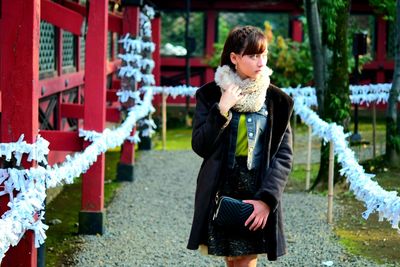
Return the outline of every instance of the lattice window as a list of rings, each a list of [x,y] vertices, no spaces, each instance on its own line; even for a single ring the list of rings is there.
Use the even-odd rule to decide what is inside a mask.
[[[79,37],[80,43],[80,63],[81,69],[83,69],[85,65],[85,56],[86,42],[85,37],[86,39],[86,31],[84,36]],[[87,27],[86,21],[84,21],[84,29],[88,28]]]
[[[114,33],[115,36],[114,41],[114,57],[116,60],[119,52],[119,45],[118,41],[120,37],[118,34],[119,33]]]
[[[71,32],[63,31],[63,58],[62,67],[72,67],[76,66],[75,61],[75,50],[76,52],[75,45],[75,40],[74,36]]]
[[[113,42],[112,37],[112,35],[113,37],[112,32],[108,32],[107,35],[107,55],[109,60],[113,59],[112,58],[113,53],[112,48],[112,42]]]
[[[62,93],[62,102],[65,103],[78,103],[78,100],[79,88],[77,87],[73,88],[71,88],[71,89]],[[63,118],[61,122],[61,125],[62,129],[66,130],[67,129],[72,130],[76,130],[78,126],[78,119],[70,118]]]
[[[44,74],[49,73],[53,74],[56,69],[55,50],[55,27],[51,24],[41,20],[40,25],[40,41],[39,64],[39,71],[41,75]]]
[[[39,105],[39,128],[42,130],[56,130],[58,122],[57,123],[58,115],[58,111],[59,113],[57,102],[58,104],[58,95],[55,94],[40,100]]]

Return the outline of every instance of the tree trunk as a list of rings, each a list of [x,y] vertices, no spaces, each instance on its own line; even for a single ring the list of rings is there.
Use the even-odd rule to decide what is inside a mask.
[[[309,40],[313,65],[313,74],[316,91],[318,106],[318,110],[319,116],[323,117],[324,111],[324,93],[326,81],[325,76],[325,55],[323,51],[322,43],[321,38],[321,27],[317,3],[317,0],[304,0],[304,3],[306,12]]]
[[[348,55],[347,50],[347,36],[348,22],[350,7],[350,0],[344,0],[343,5],[336,10],[336,30],[334,42],[328,42],[328,46],[332,52],[332,58],[328,68],[329,72],[329,76],[324,97],[324,114],[322,118],[328,122],[335,122],[344,126],[345,131],[347,130],[350,120],[350,109],[351,105],[349,95]],[[328,180],[328,169],[329,145],[322,145],[321,150],[320,167],[317,178],[311,188],[326,189]],[[335,170],[335,179],[338,180],[338,167],[336,163]]]
[[[400,121],[398,118],[398,107],[397,109],[400,84],[400,48],[399,50],[400,42],[400,0],[396,0],[396,28],[395,51],[395,68],[393,76],[392,85],[389,95],[387,112],[386,121],[386,155],[389,165],[394,166],[398,166],[399,161],[400,141]]]

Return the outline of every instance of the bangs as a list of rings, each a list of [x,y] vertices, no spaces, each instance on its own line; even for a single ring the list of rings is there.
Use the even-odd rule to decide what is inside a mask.
[[[243,55],[248,55],[261,54],[265,52],[267,48],[268,43],[267,39],[263,33],[259,31],[255,31],[257,32],[253,32],[248,38],[248,41],[246,46],[242,54]]]

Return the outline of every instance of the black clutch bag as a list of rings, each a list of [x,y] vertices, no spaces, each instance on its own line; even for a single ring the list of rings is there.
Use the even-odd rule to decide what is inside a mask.
[[[224,227],[243,229],[246,221],[252,213],[254,209],[253,205],[245,203],[240,200],[225,196],[220,196],[217,201],[215,211],[213,217],[213,221],[216,225]]]

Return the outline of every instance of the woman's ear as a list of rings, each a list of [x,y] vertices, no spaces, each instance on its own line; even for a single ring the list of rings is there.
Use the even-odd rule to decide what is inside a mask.
[[[231,62],[235,65],[237,64],[237,61],[238,55],[233,52],[230,53],[230,58]]]

